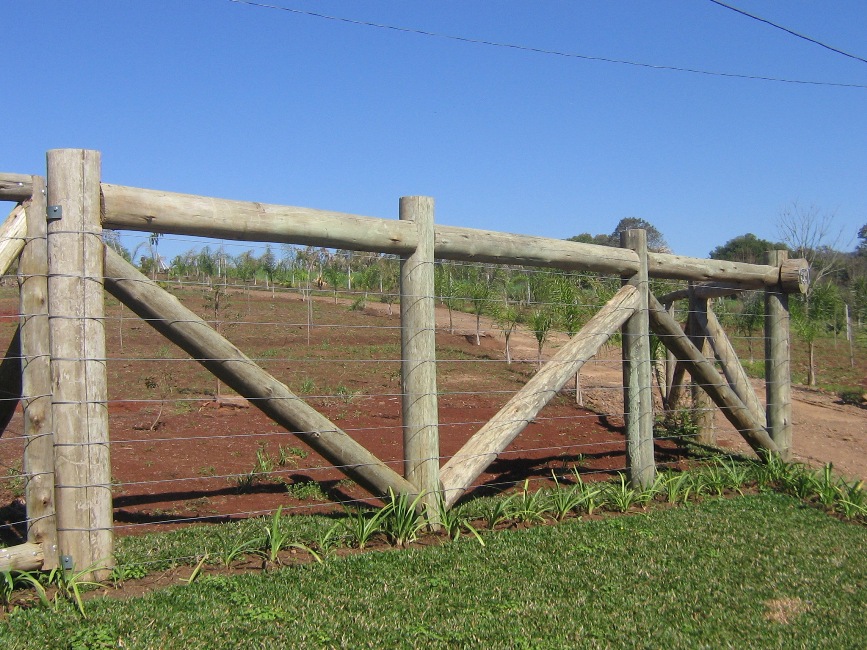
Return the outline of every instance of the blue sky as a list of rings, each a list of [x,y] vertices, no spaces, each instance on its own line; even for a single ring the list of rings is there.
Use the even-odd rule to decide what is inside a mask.
[[[704,257],[716,246],[747,232],[775,240],[780,212],[794,202],[832,215],[848,246],[867,219],[867,88],[847,88],[739,79],[630,66],[425,36],[219,0],[188,0],[167,2],[6,0],[0,12],[4,61],[0,171],[43,174],[46,150],[73,146],[101,150],[105,182],[182,192],[396,218],[400,195],[424,194],[435,197],[438,223],[562,238],[583,232],[608,233],[622,217],[643,217],[662,231],[675,253]],[[813,45],[705,0],[526,2],[465,0],[440,2],[263,0],[287,8],[462,37],[584,55],[739,74],[867,85],[867,65]],[[732,0],[732,4],[867,59],[867,2]],[[163,255],[201,243],[169,240],[160,247]]]

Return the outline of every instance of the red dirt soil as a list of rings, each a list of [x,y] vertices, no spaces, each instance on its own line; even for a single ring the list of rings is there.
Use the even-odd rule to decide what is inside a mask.
[[[183,354],[125,311],[109,302],[108,320],[111,453],[116,529],[119,534],[132,534],[203,521],[217,521],[266,514],[283,505],[284,511],[301,513],[367,497],[362,489],[243,399],[213,399],[214,380]],[[234,295],[232,320],[248,324],[222,326],[225,335],[378,457],[402,474],[402,436],[400,424],[398,316],[386,314],[387,305],[369,303],[364,312],[349,311],[345,302],[321,298],[315,301],[315,325],[307,336],[306,307],[294,293],[251,292]],[[577,468],[590,479],[607,477],[626,466],[618,351],[611,350],[607,358],[587,364],[581,374],[586,408],[575,406],[574,389],[553,401],[475,482],[475,494],[505,490],[530,478],[534,485]],[[455,312],[455,333],[448,333],[449,314],[439,309],[437,338],[440,397],[440,445],[444,463],[526,380],[535,369],[536,343],[530,334],[520,331],[512,337],[512,350],[517,362],[508,367],[502,360],[503,341],[486,322],[481,346],[474,345],[475,318]],[[867,411],[795,391],[795,454],[812,463],[832,462],[846,474],[867,476]],[[20,468],[22,419],[19,408],[0,440],[0,460],[8,468]],[[13,481],[0,481],[0,525],[23,519],[20,494]],[[685,454],[674,441],[657,441],[657,462],[665,466],[684,466]],[[746,447],[723,420],[719,426],[719,444],[739,449]],[[271,464],[247,486],[239,486],[238,478],[254,470],[258,454]],[[0,527],[0,539],[10,544],[21,540],[22,526]],[[188,290],[184,302],[199,302],[199,313],[206,313],[206,295]],[[565,339],[556,336],[544,351],[549,356]],[[278,465],[281,446],[287,462]],[[316,494],[311,481],[325,494]]]

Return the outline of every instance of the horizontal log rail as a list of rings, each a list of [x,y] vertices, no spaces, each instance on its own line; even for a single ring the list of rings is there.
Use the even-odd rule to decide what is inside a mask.
[[[0,173],[0,200],[22,202],[31,198],[33,191],[33,180],[31,175],[4,173]]]
[[[298,244],[405,255],[415,250],[418,239],[411,225],[399,221],[316,209],[248,202],[130,187],[102,183],[104,228],[249,241]],[[638,257],[633,251],[571,241],[450,226],[436,226],[435,257],[442,259],[588,270],[620,275],[638,272]],[[652,252],[648,254],[649,277],[720,283],[741,289],[758,288],[781,285],[784,292],[805,292],[806,261],[790,260],[782,267],[696,258]],[[28,175],[0,173],[0,199],[22,201],[32,195],[32,178]]]
[[[9,571],[34,571],[42,568],[44,561],[43,547],[39,544],[30,543],[26,543],[10,547],[0,549],[0,571],[4,572]]]

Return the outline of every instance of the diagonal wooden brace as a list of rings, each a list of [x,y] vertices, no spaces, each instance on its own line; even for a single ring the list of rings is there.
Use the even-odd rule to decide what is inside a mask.
[[[708,394],[725,416],[759,455],[764,457],[768,452],[779,453],[779,449],[762,425],[714,367],[696,347],[682,330],[680,325],[654,296],[649,295],[649,312],[651,329],[658,335],[665,346],[673,352],[693,378]]]
[[[179,300],[142,274],[113,250],[105,247],[105,286],[108,291],[167,338],[180,347],[217,377],[279,424],[294,432],[304,442],[343,472],[377,497],[384,497],[390,488],[396,493],[417,494],[416,488],[334,424],[294,394],[284,385],[256,364],[194,313],[182,305]]]
[[[453,505],[473,482],[519,434],[578,371],[635,311],[639,303],[638,289],[628,285],[621,288],[615,296],[519,391],[509,401],[496,415],[468,440],[461,450],[444,465],[439,473],[447,505]]]

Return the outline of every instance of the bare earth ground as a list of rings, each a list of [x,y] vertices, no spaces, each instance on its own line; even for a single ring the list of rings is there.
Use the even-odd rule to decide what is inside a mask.
[[[281,505],[289,512],[335,507],[334,502],[366,498],[363,491],[315,453],[306,451],[291,435],[241,399],[214,400],[215,379],[136,318],[109,301],[107,333],[109,352],[109,410],[116,527],[120,534],[133,534],[195,521],[218,521],[266,513]],[[370,301],[364,311],[349,311],[347,301],[314,300],[314,327],[307,333],[306,306],[295,293],[249,292],[232,296],[221,328],[229,339],[398,472],[402,472],[399,382],[399,317],[383,304]],[[531,478],[535,483],[576,468],[589,480],[604,479],[625,466],[619,350],[611,348],[583,367],[581,380],[586,408],[575,405],[574,390],[554,400],[476,481],[478,492],[502,491]],[[438,327],[441,453],[446,460],[534,374],[537,349],[535,338],[526,331],[512,335],[512,352],[517,361],[508,367],[503,361],[503,337],[484,319],[482,345],[474,345],[475,317],[455,311],[453,333],[448,332],[449,318],[446,309],[437,309]],[[818,466],[831,461],[838,471],[849,476],[867,477],[867,410],[836,403],[834,396],[795,389],[795,457]],[[22,521],[21,480],[0,478],[0,540],[13,544],[23,536],[23,526],[1,526]],[[0,474],[20,474],[22,420],[19,408],[0,440]],[[657,441],[657,461],[665,466],[684,467],[685,453],[674,441]],[[10,333],[18,317],[14,299],[0,295],[0,334]],[[739,450],[749,450],[727,421],[718,417],[718,443]],[[253,472],[258,454],[270,460],[269,470],[245,486],[237,477]],[[194,309],[207,314],[207,294],[190,291],[182,297]],[[547,358],[567,339],[558,334],[544,347]],[[282,447],[286,463],[277,464]]]

